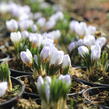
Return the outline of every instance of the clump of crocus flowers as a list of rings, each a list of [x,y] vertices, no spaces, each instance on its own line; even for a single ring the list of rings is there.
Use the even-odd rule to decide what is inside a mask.
[[[70,75],[61,75],[58,77],[51,77],[47,76],[44,78],[41,76],[38,77],[37,83],[37,87],[41,100],[41,109],[67,109],[67,108],[66,100],[67,94],[69,91],[71,83],[71,79]]]
[[[4,96],[6,92],[7,91],[11,91],[12,89],[12,85],[10,76],[10,72],[9,67],[7,63],[8,62],[4,62],[0,64],[0,97]]]

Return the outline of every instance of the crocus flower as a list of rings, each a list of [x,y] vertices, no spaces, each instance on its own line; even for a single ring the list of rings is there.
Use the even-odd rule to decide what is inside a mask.
[[[46,19],[43,17],[42,17],[38,19],[37,24],[39,27],[44,27],[46,22]]]
[[[23,30],[27,30],[30,26],[31,28],[33,24],[33,21],[31,20],[26,20],[28,19],[19,21],[19,26],[20,30],[25,31]]]
[[[31,53],[28,48],[26,51],[22,51],[20,54],[21,59],[27,66],[31,66],[33,62],[33,58]]]
[[[29,39],[31,43],[32,42],[33,47],[40,47],[42,43],[43,39],[41,35],[41,34],[36,33],[32,33],[29,35]]]
[[[12,32],[10,36],[11,40],[14,44],[19,43],[21,40],[22,39],[21,34],[20,32]]]
[[[73,41],[73,43],[72,41],[68,47],[68,49],[70,52],[78,46],[78,43],[75,41]]]
[[[29,32],[25,30],[26,31],[23,31],[21,32],[21,36],[24,38],[29,38]]]
[[[68,75],[61,75],[59,76],[59,80],[61,80],[69,85],[71,85],[71,79],[70,75],[66,74]]]
[[[7,89],[8,89],[8,83],[6,82],[0,82],[0,97],[1,97],[5,94]]]
[[[89,53],[89,51],[87,47],[85,46],[82,46],[78,47],[78,52],[80,56],[84,57],[84,55]]]
[[[94,35],[96,31],[96,27],[90,25],[90,26],[87,27],[86,31],[86,35]]]
[[[54,50],[51,54],[50,63],[50,65],[55,65],[56,66],[62,64],[64,53],[63,51]]]
[[[12,19],[10,21],[6,21],[6,26],[9,31],[13,32],[18,30],[18,24],[16,20]]]
[[[37,88],[40,93],[41,86],[44,84],[44,81],[42,77],[43,76],[39,76],[37,82]]]
[[[83,36],[85,35],[86,30],[87,26],[85,22],[80,22],[78,26],[78,24],[75,25],[75,31],[78,35]]]
[[[98,45],[94,45],[92,46],[91,47],[91,59],[94,60],[98,60],[100,58],[101,54],[101,47]]]
[[[66,68],[70,66],[71,66],[71,61],[69,55],[67,54],[68,55],[64,55],[62,64],[62,68]]]
[[[107,41],[105,37],[101,37],[97,38],[97,39],[95,43],[99,45],[101,48],[105,45]]]
[[[51,54],[50,50],[51,50],[49,46],[45,46],[42,50],[40,54],[41,59],[44,60],[48,60],[49,59]]]
[[[71,20],[69,27],[72,32],[76,32],[75,26],[80,24],[78,23],[80,22],[78,22],[74,20],[72,22]]]
[[[54,20],[48,20],[45,25],[45,27],[47,30],[51,29],[56,25],[56,21]]]
[[[96,44],[95,43],[95,37],[92,35],[88,35],[84,37],[83,41],[84,45],[89,46]]]

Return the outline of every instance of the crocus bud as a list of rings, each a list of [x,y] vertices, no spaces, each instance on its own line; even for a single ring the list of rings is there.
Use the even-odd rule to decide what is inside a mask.
[[[98,45],[102,48],[106,43],[107,41],[105,37],[99,37],[98,39],[97,37],[96,43],[95,41],[96,45]]]
[[[75,31],[78,35],[83,36],[85,35],[86,30],[87,26],[85,22],[81,22],[81,23],[78,24],[80,25],[76,24],[75,27]]]
[[[87,47],[85,46],[81,46],[78,48],[78,52],[80,56],[84,57],[84,55],[89,53],[89,51]]]
[[[71,85],[71,79],[70,75],[66,74],[68,75],[61,75],[59,76],[59,80],[61,80],[69,85]]]
[[[54,53],[52,55],[51,53],[50,64],[51,65],[55,65],[56,66],[62,64],[64,53],[65,52],[61,51],[56,50],[52,52]]]
[[[62,64],[62,68],[66,68],[70,66],[71,66],[71,61],[69,55],[67,54],[68,55],[64,55]]]
[[[47,61],[50,57],[51,53],[50,51],[50,47],[46,46],[42,49],[42,50],[40,54],[40,56],[43,61]]]
[[[71,21],[69,26],[71,31],[74,32],[76,32],[75,26],[80,24],[78,23],[80,22],[78,22],[74,20],[72,21]]]
[[[37,88],[40,93],[41,86],[44,84],[44,81],[42,77],[43,76],[39,76],[37,82]]]
[[[94,60],[98,60],[100,58],[101,54],[101,47],[98,45],[94,45],[92,46],[91,47],[91,59]]]
[[[11,40],[14,44],[19,43],[21,40],[22,39],[21,34],[20,32],[12,32],[10,36]]]
[[[6,82],[0,82],[0,97],[1,97],[5,94],[7,89],[8,89],[8,83]]]
[[[33,62],[33,58],[31,53],[28,48],[25,53],[25,51],[22,51],[20,54],[21,59],[27,66],[31,66]]]
[[[6,26],[9,31],[12,32],[19,30],[18,29],[18,24],[16,20],[12,19],[12,20],[6,22]]]

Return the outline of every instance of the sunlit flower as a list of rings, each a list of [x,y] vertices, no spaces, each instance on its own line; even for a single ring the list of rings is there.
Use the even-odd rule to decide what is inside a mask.
[[[28,19],[19,21],[19,26],[20,30],[24,31],[25,30],[26,30],[31,27],[32,27],[33,23],[33,21],[31,20],[26,20]]]
[[[38,19],[37,24],[39,27],[44,27],[46,22],[46,19],[43,17],[42,17]]]
[[[86,30],[86,35],[94,35],[96,31],[96,27],[92,26],[88,26]]]
[[[75,41],[73,41],[73,43],[72,41],[68,47],[68,49],[70,52],[77,47],[78,47],[78,43]]]
[[[12,32],[10,36],[11,41],[15,44],[20,42],[21,38],[22,40],[21,33],[19,32]]]
[[[6,21],[6,26],[9,31],[13,32],[18,30],[18,24],[16,20],[12,19],[10,21]]]
[[[21,59],[27,66],[31,66],[33,62],[33,58],[31,53],[28,48],[26,51],[22,51],[20,54]]]
[[[37,88],[40,93],[41,87],[44,83],[44,81],[42,77],[43,76],[39,76],[37,82]]]
[[[61,80],[69,85],[71,85],[71,79],[70,75],[66,74],[68,75],[61,75],[59,76],[59,80]]]
[[[101,37],[97,38],[97,39],[95,43],[101,47],[101,48],[106,44],[107,40],[105,37]]]
[[[78,47],[78,52],[80,56],[84,57],[84,55],[89,53],[89,51],[87,47],[85,46],[82,46]]]
[[[53,50],[52,51],[52,52],[50,60],[50,65],[55,65],[56,66],[62,64],[64,53],[63,51]]]
[[[70,66],[71,66],[71,61],[69,55],[67,54],[68,55],[64,55],[62,64],[62,68],[66,68]]]
[[[40,54],[41,59],[45,61],[47,61],[50,57],[51,54],[50,49],[51,51],[50,47],[46,46],[42,49],[42,50]]]
[[[98,60],[100,58],[101,54],[101,47],[98,45],[94,45],[92,46],[91,47],[91,59],[94,60]]]
[[[29,38],[29,32],[25,30],[26,31],[23,31],[21,32],[21,36],[24,38]]]
[[[95,37],[92,35],[88,35],[84,37],[83,41],[84,45],[89,46],[96,44],[95,43]]]

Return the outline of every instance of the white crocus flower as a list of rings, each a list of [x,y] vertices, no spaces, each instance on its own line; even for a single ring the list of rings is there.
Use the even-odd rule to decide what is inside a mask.
[[[9,21],[6,21],[6,25],[7,29],[11,32],[17,31],[18,29],[18,24],[16,20],[13,19]]]
[[[52,52],[50,60],[50,65],[55,65],[56,66],[62,64],[64,53],[65,52],[61,51],[56,50]]]
[[[4,94],[5,96],[6,91],[8,88],[8,83],[6,82],[0,82],[0,96],[1,98]]]
[[[86,30],[86,34],[89,35],[94,35],[96,31],[96,27],[92,26],[88,26]]]
[[[69,55],[67,54],[68,55],[64,55],[62,64],[62,68],[66,68],[70,66],[71,66],[71,61]]]
[[[74,20],[72,21],[71,21],[69,26],[71,31],[73,32],[77,32],[75,30],[75,26],[80,24],[78,23],[80,22],[78,22]]]
[[[39,29],[38,28],[34,23],[31,27],[32,31],[35,32]]]
[[[43,39],[41,35],[41,34],[36,33],[32,33],[29,35],[29,39],[31,43],[32,41],[33,47],[37,47],[35,46],[40,47],[41,46]]]
[[[44,83],[44,81],[42,77],[43,76],[39,76],[37,82],[37,88],[40,93],[41,87]]]
[[[85,22],[80,22],[80,23],[75,25],[75,31],[78,35],[82,36],[86,35],[85,34],[87,26]]]
[[[10,36],[11,41],[15,44],[20,42],[22,38],[21,35],[21,33],[19,32],[12,32]]]
[[[77,47],[78,47],[78,45],[76,41],[73,41],[73,43],[72,41],[68,47],[68,49],[70,52]]]
[[[29,32],[25,30],[26,31],[22,31],[21,34],[22,38],[29,38]]]
[[[48,60],[49,59],[51,54],[50,49],[51,51],[50,47],[46,46],[42,49],[42,50],[40,54],[40,56],[42,60]]]
[[[56,21],[54,20],[48,20],[45,25],[45,27],[47,30],[51,29],[56,25]]]
[[[25,19],[27,20],[23,20],[19,21],[19,27],[21,31],[27,30],[29,28],[33,26],[33,21],[31,20]]]
[[[95,43],[95,37],[92,35],[88,35],[84,37],[83,41],[84,45],[89,46],[96,44]]]
[[[28,48],[26,51],[22,51],[20,54],[21,59],[26,65],[31,66],[33,62],[33,58],[31,53]]]
[[[82,46],[78,47],[78,52],[80,56],[84,57],[84,55],[89,53],[89,51],[87,47],[85,46]]]
[[[42,41],[42,45],[45,46],[54,46],[54,41],[53,40],[48,38],[44,38]]]
[[[98,45],[94,45],[92,46],[91,47],[91,59],[94,60],[98,60],[100,58],[101,54],[101,47]]]
[[[100,38],[97,38],[96,42],[95,42],[97,46],[98,44],[101,48],[106,44],[107,40],[105,37],[99,37]]]
[[[42,17],[38,19],[37,24],[39,27],[44,27],[46,22],[46,19],[43,17]]]
[[[71,79],[70,74],[69,76],[68,74],[64,76],[64,78],[65,82],[69,85],[71,85]]]
[[[71,85],[71,79],[70,75],[66,74],[68,75],[61,75],[59,76],[59,80],[61,80],[69,85]]]
[[[36,20],[42,17],[42,13],[38,12],[36,13],[35,13],[33,17],[34,19],[35,20]]]

